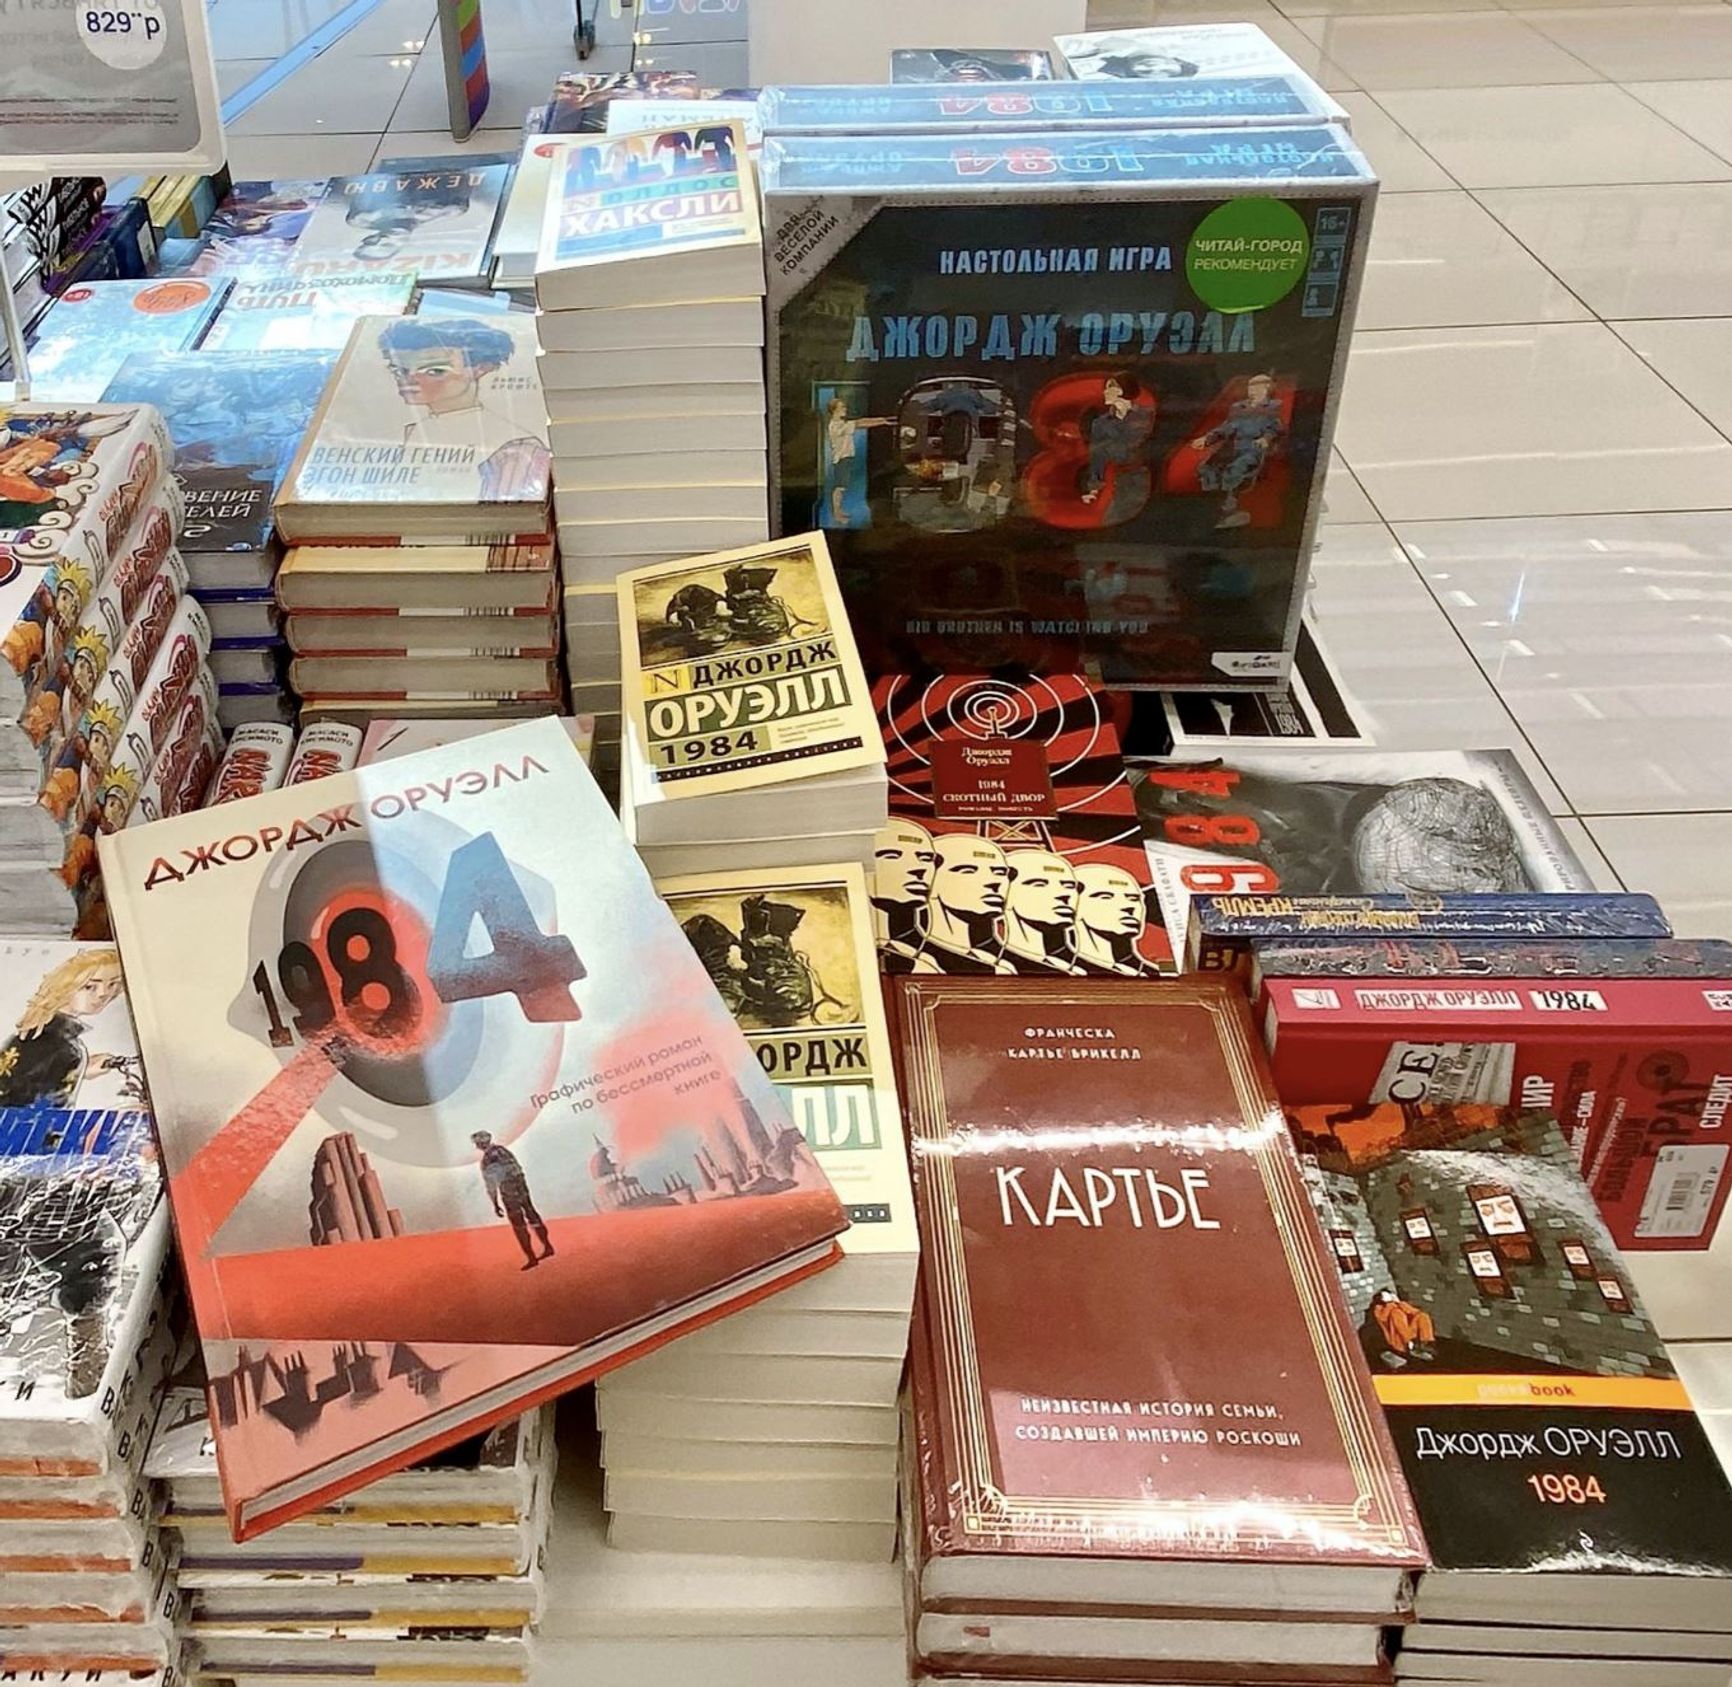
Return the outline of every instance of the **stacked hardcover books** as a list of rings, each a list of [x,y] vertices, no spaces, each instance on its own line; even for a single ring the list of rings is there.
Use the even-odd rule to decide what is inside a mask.
[[[918,1251],[901,1121],[877,976],[865,880],[857,863],[797,869],[704,875],[660,881],[657,887],[842,1200],[851,1220],[837,1268],[604,1377],[596,1390],[612,1541],[651,1551],[889,1561],[894,1546],[896,1510],[895,1401],[903,1368]],[[699,1168],[705,1182],[727,1187],[751,1179],[768,1146],[752,1139]]]
[[[659,901],[561,723],[529,720],[104,840],[106,883],[128,977],[212,1404],[210,1422],[225,1514],[235,1540],[275,1542],[282,1527],[745,1305],[838,1265],[847,1216],[823,1169],[672,916]],[[299,1095],[286,1111],[271,1104],[286,1083]],[[189,867],[221,850],[221,874]]]
[[[785,1558],[625,1550],[609,1544],[593,1446],[571,1433],[562,1458],[547,1576],[547,1613],[538,1638],[538,1659],[554,1679],[582,1681],[592,1687],[639,1687],[646,1681],[700,1680],[707,1687],[760,1687],[771,1681],[823,1682],[832,1687],[873,1687],[907,1680],[900,1574],[892,1564],[805,1557]]]
[[[1227,982],[907,976],[894,981],[891,1005],[923,1246],[904,1441],[906,1561],[916,1676],[931,1682],[1367,1681],[1387,1679],[1385,1628],[1406,1616],[1425,1549],[1406,1483],[1332,1272],[1242,995]]]
[[[322,352],[199,352],[132,356],[121,366],[104,395],[109,402],[151,402],[161,411],[175,444],[174,473],[187,509],[179,541],[191,592],[204,611],[211,628],[210,667],[218,685],[218,719],[228,731],[246,722],[292,720],[294,704],[287,680],[288,654],[273,591],[281,554],[272,516],[271,500],[308,423],[331,368],[333,354]]]
[[[231,1537],[224,1511],[202,1365],[189,1342],[184,1373],[172,1394],[146,1465],[176,1552],[183,1665],[191,1675],[241,1681],[252,1676],[294,1683],[341,1677],[522,1683],[529,1679],[533,1630],[542,1609],[542,1571],[552,1500],[555,1448],[551,1408],[540,1408],[281,1526],[259,1540],[238,1545]],[[220,1390],[214,1396],[219,1413],[235,1402]]]
[[[410,713],[489,716],[554,712],[559,697],[557,566],[549,528],[547,428],[529,318],[500,315],[360,319],[276,498],[277,524],[291,547],[276,581],[296,693],[322,713],[353,719]]]
[[[722,863],[742,869],[868,859],[887,812],[885,758],[863,672],[822,536],[810,534],[760,546],[632,570],[618,579],[618,613],[624,668],[620,813],[627,832],[655,876],[668,876]]]
[[[1732,1490],[1577,1167],[1564,1131],[1550,1110],[1422,1103],[1289,1109],[1289,1124],[1307,1160],[1307,1180],[1432,1553],[1395,1666],[1397,1682],[1445,1681],[1499,1687],[1712,1687],[1732,1666]]]
[[[0,499],[0,557],[7,579],[0,596],[0,930],[51,935],[102,931],[95,839],[128,823],[195,802],[187,782],[214,728],[215,696],[204,661],[211,634],[201,608],[186,592],[187,572],[175,545],[183,504],[169,469],[173,449],[157,411],[143,404],[75,407],[18,404],[0,413],[6,427],[4,499]]]
[[[116,951],[98,944],[0,942],[0,1301],[6,1313],[0,1329],[0,1670],[49,1674],[112,1670],[145,1675],[173,1659],[173,1580],[143,1478],[143,1461],[163,1402],[176,1339],[165,1273],[169,1224]]]
[[[576,141],[555,156],[535,276],[542,375],[548,398],[560,543],[570,581],[608,584],[624,569],[760,542],[769,536],[763,355],[763,261],[756,181],[739,124],[717,123]],[[604,669],[573,668],[574,685],[618,678]]]

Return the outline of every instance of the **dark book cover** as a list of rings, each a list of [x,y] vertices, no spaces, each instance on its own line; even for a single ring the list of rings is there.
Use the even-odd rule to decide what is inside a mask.
[[[107,386],[108,402],[148,402],[161,411],[175,445],[174,472],[185,496],[186,514],[180,539],[183,551],[265,550],[272,538],[271,498],[309,421],[335,359],[335,353],[274,352],[269,354],[136,354],[128,358]]]
[[[1422,1105],[1290,1109],[1289,1123],[1307,1163],[1307,1178],[1439,1571],[1564,1571],[1596,1576],[1732,1577],[1732,1491],[1553,1116],[1487,1106]]]
[[[1411,1567],[1424,1561],[1423,1542],[1254,1037],[1243,997],[1218,981],[1109,982],[903,977],[891,985],[922,1246],[920,1297],[926,1338],[916,1344],[911,1400],[923,1554],[1053,1555]]]
[[[895,48],[891,54],[891,82],[896,83],[956,83],[973,84],[1055,79],[1052,56],[1047,50],[956,47]]]
[[[769,310],[772,508],[781,532],[824,528],[870,666],[1072,670],[1094,661],[1108,685],[1265,689],[1284,681],[1296,629],[1374,183],[1362,158],[1337,130],[1299,127],[1089,132],[1046,129],[992,135],[778,136],[763,158]]]
[[[1097,685],[1081,675],[1055,675],[1020,682],[983,675],[887,676],[872,693],[886,745],[890,817],[877,842],[872,892],[875,931],[884,972],[1144,977],[1173,969],[1173,952],[1155,899],[1110,701]]]

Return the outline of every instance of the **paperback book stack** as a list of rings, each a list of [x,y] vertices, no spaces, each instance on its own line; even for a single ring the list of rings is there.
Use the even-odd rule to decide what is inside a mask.
[[[0,1299],[6,1311],[0,1330],[0,1670],[7,1672],[160,1671],[174,1660],[173,1579],[143,1477],[143,1460],[163,1403],[175,1343],[168,1284],[169,1224],[117,953],[101,945],[4,941],[0,946]]]
[[[294,689],[310,709],[347,719],[413,714],[499,717],[558,710],[558,573],[550,531],[547,428],[536,367],[534,325],[526,316],[443,315],[413,318],[364,318],[357,323],[276,499],[276,520],[290,547],[277,581]]]
[[[620,638],[624,659],[620,813],[628,836],[657,878],[720,866],[741,869],[869,860],[887,812],[885,753],[859,658],[822,535],[809,534],[764,545],[632,570],[617,580]]]
[[[809,1556],[801,1558],[627,1550],[610,1544],[594,1448],[568,1419],[548,1558],[546,1614],[538,1638],[538,1662],[551,1679],[581,1681],[592,1687],[640,1687],[644,1682],[701,1681],[708,1687],[762,1687],[767,1681],[822,1682],[827,1687],[884,1687],[907,1680],[901,1578],[895,1565]]]
[[[287,684],[288,653],[275,600],[274,583],[281,556],[271,509],[273,495],[305,431],[334,360],[334,353],[297,351],[133,355],[122,364],[103,395],[109,401],[153,403],[162,413],[175,447],[174,472],[187,509],[179,543],[191,590],[211,623],[211,670],[217,682],[220,724],[229,731],[246,722],[292,720],[294,701]]]
[[[245,1412],[247,1389],[270,1386],[270,1360],[259,1358],[257,1377],[234,1377],[208,1392],[196,1344],[191,1342],[146,1466],[177,1553],[183,1666],[190,1677],[230,1681],[313,1681],[338,1676],[507,1683],[528,1681],[533,1631],[542,1607],[542,1568],[551,1506],[555,1451],[551,1408],[541,1408],[301,1516],[256,1540],[236,1544],[225,1516],[208,1411]],[[347,1174],[366,1169],[333,1161],[323,1198],[326,1215],[335,1216],[362,1191]]]
[[[1732,1665],[1732,1491],[1689,1397],[1638,1298],[1628,1269],[1575,1164],[1565,1131],[1552,1113],[1491,1106],[1419,1103],[1289,1109],[1289,1124],[1308,1161],[1308,1181],[1433,1557],[1395,1663],[1396,1681],[1471,1683],[1499,1687],[1718,1687]]]
[[[914,1676],[928,1682],[1367,1682],[1388,1679],[1386,1630],[1410,1612],[1414,1575],[1427,1562],[1419,1523],[1352,1324],[1343,1306],[1242,995],[1227,981],[912,976],[893,981],[891,1014],[908,1123],[922,1251],[905,1430],[904,1530]]]
[[[562,587],[562,632],[565,666],[574,708],[582,708],[593,722],[595,752],[592,762],[598,776],[617,795],[621,754],[622,722],[620,689],[622,640],[617,588],[614,582],[567,582]]]
[[[763,348],[763,258],[756,182],[740,125],[725,122],[574,141],[554,158],[535,278],[543,382],[547,393],[560,543],[570,581],[607,583],[627,568],[760,542],[769,536]],[[576,686],[617,677],[573,667]]]
[[[878,982],[865,877],[857,863],[667,878],[657,887],[846,1207],[851,1221],[838,1267],[600,1379],[596,1393],[611,1541],[625,1549],[888,1562],[894,1548],[897,1482],[895,1401],[904,1365],[918,1249],[902,1127]],[[782,1177],[766,1132],[749,1126],[698,1167],[705,1186],[734,1187]]]
[[[172,449],[158,413],[148,405],[54,406],[18,405],[4,411],[6,494],[0,501],[0,560],[8,579],[0,594],[0,931],[54,935],[100,931],[95,839],[128,823],[143,795],[155,803],[181,800],[182,765],[165,751],[204,741],[215,712],[204,663],[210,634],[174,545],[183,505],[169,470]]]

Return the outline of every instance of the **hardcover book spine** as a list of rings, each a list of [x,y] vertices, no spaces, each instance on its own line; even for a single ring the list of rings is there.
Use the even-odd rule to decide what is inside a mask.
[[[1362,896],[1199,895],[1193,900],[1187,946],[1187,970],[1248,975],[1251,941],[1329,937],[1344,941],[1399,935],[1509,939],[1670,938],[1671,928],[1652,895],[1623,893],[1545,892],[1513,895]]]

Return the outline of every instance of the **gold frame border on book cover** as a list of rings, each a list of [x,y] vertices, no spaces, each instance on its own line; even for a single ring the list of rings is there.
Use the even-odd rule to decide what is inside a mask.
[[[756,788],[882,764],[885,754],[870,692],[824,536],[814,531],[737,549],[703,554],[621,573],[616,584],[622,651],[622,705],[626,730],[635,737],[634,755],[652,776],[652,791],[633,790],[633,802],[671,801]],[[712,687],[695,685],[692,670],[739,660],[753,652],[725,652],[646,663],[640,640],[635,593],[644,583],[699,572],[719,574],[745,563],[773,564],[796,555],[808,557],[827,621],[824,628],[767,643],[765,649],[804,644],[826,636],[836,644],[835,668],[844,676],[845,694],[830,710],[813,709],[810,719],[833,718],[838,745],[817,755],[797,745],[751,758],[757,765],[720,765],[709,771],[701,761],[685,764],[677,778],[661,779],[650,760],[650,674],[669,676],[661,697],[689,696]],[[809,668],[746,681],[775,686],[811,674]],[[732,731],[734,726],[775,728],[773,718],[713,726],[709,732]]]
[[[932,1299],[931,1339],[945,1348],[944,1382],[957,1435],[959,1469],[955,1474],[958,1511],[966,1533],[985,1536],[1017,1531],[1099,1543],[1100,1520],[1193,1515],[1196,1501],[1004,1494],[992,1481],[989,1429],[981,1393],[954,1172],[947,1148],[951,1136],[931,1022],[939,1008],[974,996],[964,979],[947,979],[943,1001],[905,997],[910,1094],[906,1109],[911,1136],[941,1151],[924,1156],[925,1169],[940,1185],[929,1209],[939,1220],[922,1240],[943,1268],[925,1277],[944,1286]],[[1360,1492],[1350,1505],[1282,1504],[1289,1517],[1350,1528],[1359,1537],[1380,1528],[1392,1546],[1409,1540],[1392,1468],[1378,1456],[1380,1438],[1369,1401],[1342,1383],[1362,1364],[1331,1308],[1334,1269],[1300,1242],[1314,1220],[1293,1154],[1280,1151],[1287,1134],[1279,1104],[1260,1077],[1244,1028],[1223,1004],[1199,997],[1192,1004],[1211,1017],[1294,1282],[1294,1287],[1326,1385],[1345,1456]],[[1147,984],[1091,980],[1055,1000],[1093,1007],[1105,1002],[1134,1005],[1147,999]],[[981,980],[978,999],[1001,1002],[992,980]]]

